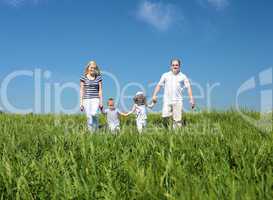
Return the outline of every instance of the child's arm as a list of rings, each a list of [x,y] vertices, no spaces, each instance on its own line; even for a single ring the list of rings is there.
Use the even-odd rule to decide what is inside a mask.
[[[128,116],[128,113],[121,112],[118,108],[118,113],[119,117],[122,116]]]
[[[155,105],[154,101],[151,102],[151,103],[146,106],[151,109],[155,106]]]
[[[123,113],[125,117],[126,116],[127,116],[135,112],[136,110],[136,105],[134,105],[131,110],[132,111],[130,111],[127,113]]]
[[[102,107],[100,109],[102,114],[106,115],[107,114],[106,110]]]
[[[121,111],[118,112],[120,116],[128,116],[128,113],[120,112]]]

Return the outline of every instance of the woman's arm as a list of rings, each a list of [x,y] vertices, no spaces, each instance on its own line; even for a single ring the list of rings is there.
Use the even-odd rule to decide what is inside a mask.
[[[82,110],[83,105],[83,101],[84,91],[84,82],[80,81],[80,106]]]
[[[103,106],[103,98],[102,85],[102,81],[100,81],[99,84],[99,93],[100,105],[99,103],[101,109]]]

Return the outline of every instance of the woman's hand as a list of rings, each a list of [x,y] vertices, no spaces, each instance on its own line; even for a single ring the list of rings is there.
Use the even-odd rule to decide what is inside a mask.
[[[84,111],[84,107],[81,103],[80,107],[80,111],[83,112]]]
[[[103,105],[102,101],[100,101],[99,106],[100,110],[103,110]]]

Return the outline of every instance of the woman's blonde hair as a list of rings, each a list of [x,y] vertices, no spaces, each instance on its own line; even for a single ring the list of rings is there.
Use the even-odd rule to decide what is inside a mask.
[[[91,64],[95,64],[96,66],[95,73],[96,71],[95,75],[96,77],[101,75],[100,69],[96,62],[97,61],[92,61],[88,62],[88,63],[85,68],[84,75],[87,75],[89,71],[89,67]]]

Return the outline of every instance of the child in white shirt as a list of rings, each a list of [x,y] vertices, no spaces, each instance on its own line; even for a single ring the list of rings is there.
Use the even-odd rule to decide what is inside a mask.
[[[120,116],[127,116],[127,114],[120,112],[120,110],[116,108],[115,107],[115,103],[113,98],[110,98],[108,101],[108,109],[104,110],[102,108],[102,113],[106,115],[107,120],[107,124],[109,129],[111,132],[115,132],[120,131]]]
[[[137,128],[139,133],[142,133],[143,129],[147,126],[147,107],[150,108],[152,108],[154,105],[154,103],[151,103],[149,106],[147,103],[146,98],[143,92],[137,92],[134,98],[134,104],[132,109],[127,115],[134,113],[136,114],[136,122]]]

